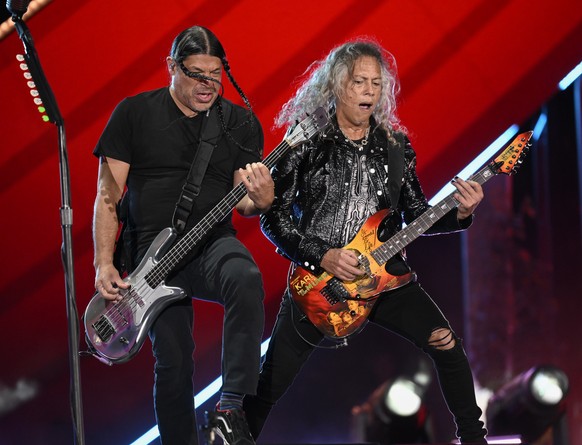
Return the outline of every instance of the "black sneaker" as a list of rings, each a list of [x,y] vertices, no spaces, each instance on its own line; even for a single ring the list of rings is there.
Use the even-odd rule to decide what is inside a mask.
[[[255,442],[250,434],[244,411],[241,409],[221,410],[217,404],[215,412],[206,412],[206,423],[207,427],[212,433],[216,433],[224,441],[224,445],[255,445]]]

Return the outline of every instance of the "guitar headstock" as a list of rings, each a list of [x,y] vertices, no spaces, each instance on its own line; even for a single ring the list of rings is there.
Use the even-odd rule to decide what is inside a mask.
[[[523,157],[527,154],[531,145],[530,140],[533,133],[531,130],[520,134],[514,138],[514,140],[492,161],[490,165],[493,170],[496,174],[502,173],[503,174],[510,175],[514,174],[521,165],[523,161]]]
[[[312,114],[297,124],[289,134],[285,138],[286,142],[292,147],[309,140],[316,134],[327,126],[329,122],[329,119],[323,107],[318,107]]]

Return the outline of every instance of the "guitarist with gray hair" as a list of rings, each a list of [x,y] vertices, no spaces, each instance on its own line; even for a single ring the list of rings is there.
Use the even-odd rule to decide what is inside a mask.
[[[309,110],[322,105],[332,115],[330,128],[288,155],[272,169],[276,198],[269,211],[260,216],[262,230],[278,251],[292,262],[292,274],[272,335],[260,376],[257,395],[245,397],[244,406],[251,431],[256,440],[259,435],[272,407],[287,390],[312,352],[325,337],[338,338],[365,319],[402,336],[421,349],[433,360],[444,397],[457,425],[457,434],[462,443],[486,443],[486,432],[480,419],[481,411],[476,402],[471,369],[461,342],[435,303],[422,288],[402,255],[395,255],[378,273],[370,274],[370,261],[354,249],[343,248],[355,239],[363,252],[374,239],[376,228],[388,236],[400,231],[403,222],[409,225],[430,208],[419,182],[416,171],[416,155],[396,114],[397,75],[393,57],[374,41],[362,39],[348,42],[335,48],[323,59],[312,64],[304,81],[295,94],[283,107],[275,123],[289,128]],[[454,179],[456,205],[433,224],[426,234],[447,233],[466,229],[471,225],[474,210],[483,198],[482,186],[476,181],[466,181]],[[371,223],[371,217],[389,209],[391,217]],[[333,312],[341,314],[333,325],[326,316]],[[344,288],[352,283],[357,288],[354,296]],[[357,300],[363,295],[372,295],[369,299]],[[348,304],[350,298],[357,302]]]

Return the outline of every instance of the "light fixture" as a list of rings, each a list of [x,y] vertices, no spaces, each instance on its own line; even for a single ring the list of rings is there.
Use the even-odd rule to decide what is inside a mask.
[[[486,415],[488,432],[492,435],[506,435],[510,434],[521,435],[523,442],[534,442],[544,435],[554,434],[554,445],[560,445],[559,438],[565,433],[566,423],[564,399],[568,391],[569,383],[566,374],[560,369],[553,366],[543,365],[534,367],[520,374],[504,385],[493,395],[488,404]]]
[[[582,60],[578,65],[571,70],[559,83],[558,85],[559,89],[563,91],[581,75],[582,75]]]
[[[460,172],[456,175],[462,178],[468,178],[483,166],[486,162],[490,160],[492,156],[505,146],[508,141],[519,131],[519,125],[513,124],[508,128],[487,147],[468,165]],[[429,200],[429,204],[434,205],[436,204],[456,189],[452,184],[448,183]]]
[[[432,427],[428,410],[423,402],[423,398],[430,380],[428,374],[420,373],[411,378],[402,376],[385,382],[372,393],[366,402],[352,409],[352,440],[372,442],[382,445],[409,443],[431,443],[433,436]]]

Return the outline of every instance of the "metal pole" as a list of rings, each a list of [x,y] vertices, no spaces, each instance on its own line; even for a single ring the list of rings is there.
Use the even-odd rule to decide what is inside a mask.
[[[15,27],[24,45],[25,51],[24,58],[35,85],[34,87],[38,92],[49,121],[57,125],[59,137],[59,154],[61,198],[60,216],[63,240],[61,252],[65,276],[66,304],[68,327],[70,377],[70,393],[74,431],[74,444],[85,445],[82,410],[79,357],[79,322],[76,304],[72,240],[72,228],[73,218],[71,206],[70,181],[64,124],[53,94],[44,74],[34,47],[31,35],[20,14],[13,14],[12,19],[15,23]]]

